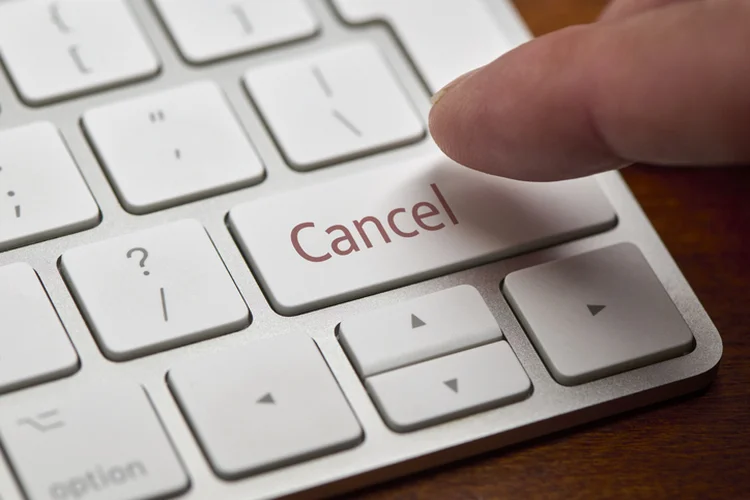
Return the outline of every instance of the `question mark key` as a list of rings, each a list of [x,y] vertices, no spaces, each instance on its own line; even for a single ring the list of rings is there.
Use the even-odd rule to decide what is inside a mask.
[[[145,268],[145,263],[148,256],[148,251],[144,248],[136,247],[129,250],[126,254],[126,258],[131,258],[135,255],[139,255],[140,257],[138,261],[140,266],[143,270],[143,274],[146,276],[150,275],[150,271]]]
[[[184,220],[68,250],[61,258],[63,275],[102,352],[111,360],[127,360],[240,330],[249,325],[250,315],[246,305],[203,226],[195,220]]]

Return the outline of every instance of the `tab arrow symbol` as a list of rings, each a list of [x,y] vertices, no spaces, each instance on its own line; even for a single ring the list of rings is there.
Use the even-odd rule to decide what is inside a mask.
[[[459,379],[455,378],[442,382],[455,393],[458,393],[458,380]]]
[[[275,404],[275,401],[271,393],[267,393],[264,395],[255,402],[258,404]]]
[[[587,307],[589,311],[592,316],[596,316],[597,315],[607,307],[604,305],[587,305]]]
[[[415,315],[411,313],[411,325],[412,329],[418,328],[426,325],[427,324]]]

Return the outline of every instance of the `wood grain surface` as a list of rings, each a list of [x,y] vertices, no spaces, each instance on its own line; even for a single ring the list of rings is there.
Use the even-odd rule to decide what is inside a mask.
[[[499,498],[589,499],[610,498],[693,498],[750,499],[750,168],[676,169],[637,166],[624,170],[624,176],[722,335],[724,354],[717,379],[706,392],[614,418],[426,472],[351,495],[368,500],[395,499],[439,499],[484,500]],[[568,25],[593,21],[606,2],[602,0],[516,0],[516,4],[534,33],[539,35]]]

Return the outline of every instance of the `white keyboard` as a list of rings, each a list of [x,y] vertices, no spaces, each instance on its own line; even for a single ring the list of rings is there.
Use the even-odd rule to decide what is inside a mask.
[[[487,176],[451,163],[431,142],[426,123],[431,95],[451,79],[526,41],[529,35],[510,3],[502,0],[4,0],[0,6],[0,228],[0,500],[268,499],[291,495],[328,496],[697,390],[713,380],[723,349],[718,333],[617,172],[557,183],[526,183]]]

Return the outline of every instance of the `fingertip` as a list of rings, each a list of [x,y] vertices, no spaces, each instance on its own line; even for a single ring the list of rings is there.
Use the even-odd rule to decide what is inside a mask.
[[[435,142],[445,154],[458,163],[476,170],[508,178],[527,181],[555,181],[580,177],[615,168],[622,164],[597,134],[588,111],[590,72],[585,63],[590,59],[591,36],[589,28],[582,26],[569,28],[536,39],[511,50],[440,95],[429,116],[429,128]]]
[[[530,181],[552,181],[582,177],[636,162],[667,165],[694,164],[734,164],[747,162],[748,156],[748,61],[741,47],[750,47],[747,25],[750,14],[748,2],[695,2],[678,0],[675,5],[631,18],[567,28],[535,39],[510,51],[441,94],[430,113],[429,126],[435,142],[450,158],[465,166],[499,176]]]
[[[464,141],[460,120],[463,115],[454,100],[463,98],[463,95],[458,88],[482,68],[477,68],[460,76],[444,86],[434,94],[431,100],[432,104],[428,118],[428,128],[435,143],[447,156],[457,162],[462,163],[460,152]]]
[[[428,121],[429,130],[435,143],[449,158],[466,167],[495,175],[503,175],[507,177],[517,177],[513,172],[497,167],[502,163],[497,161],[496,146],[500,139],[493,131],[498,127],[503,127],[492,110],[494,106],[492,101],[497,91],[505,83],[496,75],[498,66],[502,64],[501,57],[489,65],[475,70],[459,77],[445,86],[434,95]],[[484,72],[492,73],[487,82]]]
[[[435,94],[428,121],[430,132],[436,144],[449,158],[466,167],[494,175],[520,180],[545,181],[557,180],[571,176],[550,166],[539,159],[548,155],[539,155],[542,144],[534,140],[537,134],[544,134],[544,119],[541,115],[534,92],[545,92],[544,88],[539,86],[539,77],[548,71],[537,47],[539,41],[534,41],[503,55],[489,64],[455,80]]]

